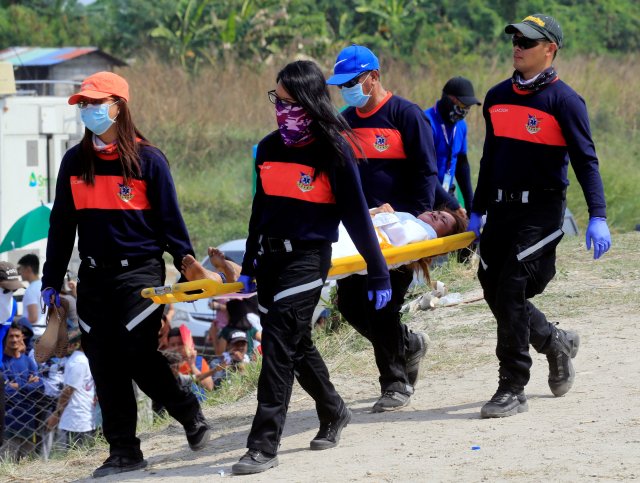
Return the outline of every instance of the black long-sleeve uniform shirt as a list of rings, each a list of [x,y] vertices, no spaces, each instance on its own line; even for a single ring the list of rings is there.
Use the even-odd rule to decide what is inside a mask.
[[[423,111],[414,103],[388,92],[384,100],[372,111],[364,113],[353,107],[348,108],[342,113],[354,132],[367,159],[359,164],[359,168],[364,192],[369,207],[373,208],[388,202],[396,211],[404,211],[416,215],[434,209],[435,188],[438,184],[436,156],[432,129]],[[356,157],[360,154],[358,148],[354,147]]]
[[[100,155],[96,163],[95,185],[88,185],[81,179],[83,154],[79,144],[67,151],[62,161],[56,186],[56,195],[51,214],[46,259],[43,269],[43,287],[60,289],[72,252],[77,230],[79,252],[82,259],[90,257],[97,261],[114,261],[131,258],[160,257],[165,250],[173,256],[175,265],[180,271],[180,262],[185,255],[194,253],[185,224],[179,209],[175,188],[166,157],[155,147],[145,146],[140,149],[141,176],[124,183],[118,155]]]
[[[346,143],[344,149],[347,160],[344,166],[333,168],[319,174],[315,171],[320,167],[331,165],[326,160],[337,155],[317,140],[300,147],[285,147],[279,132],[275,131],[264,138],[258,145],[255,165],[257,174],[256,192],[254,197],[245,254],[242,267],[242,274],[254,275],[254,261],[258,253],[260,235],[281,239],[338,241],[338,224],[341,220],[367,264],[369,288],[373,290],[390,288],[388,269],[381,252],[362,190],[355,160]]]
[[[486,134],[478,181],[474,197],[472,211],[483,214],[494,197],[497,189],[517,191],[553,189],[563,189],[570,184],[567,176],[569,160],[585,195],[590,216],[606,217],[606,207],[603,184],[600,176],[595,148],[591,135],[589,120],[585,102],[572,88],[559,79],[536,92],[518,91],[509,78],[494,87],[487,93],[483,108],[486,125]]]

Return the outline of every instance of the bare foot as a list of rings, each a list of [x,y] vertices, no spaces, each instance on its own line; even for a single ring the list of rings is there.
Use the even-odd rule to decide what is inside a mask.
[[[182,259],[181,269],[181,273],[190,281],[205,279],[210,279],[218,282],[222,282],[222,279],[218,273],[212,272],[206,269],[191,255],[187,255]]]
[[[227,279],[227,282],[236,282],[241,272],[241,267],[234,262],[225,258],[224,253],[215,247],[208,247],[208,253],[211,264],[219,271],[223,273]]]

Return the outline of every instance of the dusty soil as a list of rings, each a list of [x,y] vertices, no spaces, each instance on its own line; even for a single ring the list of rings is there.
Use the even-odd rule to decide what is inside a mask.
[[[640,232],[614,238],[614,249],[601,260],[592,261],[577,238],[561,243],[557,277],[535,303],[562,327],[578,330],[583,342],[574,362],[577,372],[576,384],[565,397],[554,398],[547,385],[547,362],[544,356],[535,354],[531,381],[527,388],[530,411],[510,418],[491,420],[479,420],[479,409],[497,388],[497,364],[494,356],[495,324],[484,301],[411,314],[407,321],[414,329],[427,331],[433,340],[425,364],[427,369],[408,408],[394,413],[374,414],[369,411],[379,392],[370,350],[332,357],[329,363],[335,385],[354,412],[354,419],[344,431],[339,447],[321,452],[309,451],[309,442],[318,430],[313,402],[299,386],[295,386],[279,457],[281,466],[245,479],[255,482],[288,481],[310,482],[359,481],[607,481],[640,479],[640,256]],[[245,452],[245,442],[255,408],[255,393],[236,403],[206,410],[215,434],[206,449],[198,453],[189,452],[181,429],[176,423],[159,432],[142,434],[143,450],[149,462],[148,469],[101,480],[105,481],[208,481],[230,477],[230,467]],[[67,481],[86,478],[107,455],[102,449],[72,460],[26,463],[1,476],[10,481]],[[464,296],[469,299],[478,294],[476,283]]]

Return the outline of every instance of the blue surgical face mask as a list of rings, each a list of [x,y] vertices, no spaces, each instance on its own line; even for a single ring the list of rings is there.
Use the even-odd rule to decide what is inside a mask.
[[[116,101],[110,104],[88,104],[80,109],[81,118],[86,127],[91,131],[97,135],[103,134],[114,124],[115,120],[109,117],[109,108],[120,101]]]
[[[368,95],[364,94],[363,90],[362,85],[368,77],[369,73],[362,82],[363,83],[358,83],[352,87],[342,87],[340,91],[344,101],[350,106],[357,107],[357,108],[362,107],[367,103],[371,96],[370,94]]]

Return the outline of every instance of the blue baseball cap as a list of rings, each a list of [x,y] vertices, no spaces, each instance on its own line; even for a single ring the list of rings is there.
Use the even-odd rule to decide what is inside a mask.
[[[372,51],[365,47],[354,44],[342,50],[338,56],[334,68],[334,75],[327,80],[327,84],[334,85],[340,85],[350,81],[357,76],[364,72],[379,69],[379,63],[378,58],[374,55]]]

